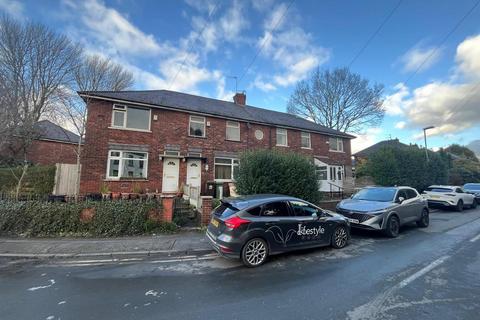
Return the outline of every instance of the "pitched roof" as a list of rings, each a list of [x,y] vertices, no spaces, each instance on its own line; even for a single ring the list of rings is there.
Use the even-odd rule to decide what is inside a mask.
[[[397,139],[390,139],[392,140],[387,140],[381,141],[373,145],[354,154],[355,157],[362,158],[367,158],[374,153],[385,147],[400,148],[404,147],[408,147],[409,146],[403,143],[402,143]]]
[[[352,139],[354,136],[320,125],[295,115],[260,108],[247,105],[238,105],[232,102],[225,101],[167,90],[148,90],[146,91],[93,91],[77,92],[81,97],[85,98],[89,97],[94,98],[110,100],[116,100],[126,102],[147,104],[150,106],[165,107],[187,112],[197,112],[203,114],[246,121],[306,130],[336,136]]]
[[[39,140],[52,140],[61,142],[72,143],[77,143],[80,137],[76,134],[57,125],[48,120],[41,120],[35,124],[35,128],[39,135]]]

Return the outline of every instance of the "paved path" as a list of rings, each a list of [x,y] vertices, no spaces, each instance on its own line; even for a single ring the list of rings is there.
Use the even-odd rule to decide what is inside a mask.
[[[60,257],[85,256],[128,255],[169,254],[184,254],[210,252],[211,248],[208,243],[203,232],[191,231],[193,232],[181,232],[170,235],[162,235],[139,237],[107,238],[99,239],[80,239],[76,238],[70,239],[36,239],[14,238],[0,238],[0,257],[14,257],[37,258]]]
[[[438,212],[432,215],[431,227],[422,230],[412,226],[403,227],[399,238],[389,239],[372,232],[354,232],[351,244],[342,250],[327,248],[303,251],[271,257],[263,267],[253,269],[245,268],[238,262],[225,260],[214,255],[197,257],[155,258],[110,260],[106,259],[52,259],[34,262],[8,261],[0,262],[0,307],[2,320],[19,319],[257,319],[312,319],[381,320],[386,319],[477,320],[480,309],[480,209],[462,212]]]

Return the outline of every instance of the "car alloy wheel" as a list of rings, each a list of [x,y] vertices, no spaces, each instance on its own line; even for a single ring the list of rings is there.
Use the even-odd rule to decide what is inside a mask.
[[[417,226],[423,228],[424,228],[428,227],[429,223],[429,213],[427,209],[423,209],[420,220],[418,221],[417,222]]]
[[[456,210],[459,212],[463,211],[463,201],[461,200],[459,200],[456,206]]]
[[[341,226],[336,228],[334,234],[333,233],[332,246],[335,248],[342,248],[346,246],[348,242],[348,235],[345,227]]]
[[[268,254],[267,245],[265,241],[259,238],[255,238],[248,241],[245,245],[242,251],[242,259],[244,264],[249,267],[255,267],[261,265],[266,259]]]
[[[385,232],[386,235],[393,238],[398,236],[399,232],[400,224],[398,218],[395,216],[390,216],[387,222],[387,224]]]

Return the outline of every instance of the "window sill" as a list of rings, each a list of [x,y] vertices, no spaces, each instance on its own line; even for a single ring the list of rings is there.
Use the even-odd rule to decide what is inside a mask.
[[[201,136],[187,135],[192,138],[207,139],[207,137],[205,136]]]
[[[225,139],[225,141],[232,142],[238,142],[236,143],[243,142],[241,140],[237,140]]]
[[[290,146],[286,145],[280,145],[276,144],[277,147],[284,147],[288,148]]]
[[[330,150],[329,151],[329,152],[340,153],[346,153],[344,151]]]
[[[132,181],[139,182],[146,182],[150,181],[146,178],[106,178],[102,180],[106,182],[134,182]]]
[[[301,147],[301,149],[309,150],[313,150],[312,149],[311,147]]]
[[[121,130],[127,131],[131,131],[147,133],[152,133],[152,131],[150,130],[134,129],[130,128],[116,127],[109,126],[108,129]]]

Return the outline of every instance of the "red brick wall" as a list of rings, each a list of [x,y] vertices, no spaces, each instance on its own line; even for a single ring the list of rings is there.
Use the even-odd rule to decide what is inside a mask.
[[[35,164],[46,165],[53,165],[56,163],[60,163],[75,164],[77,160],[75,151],[77,147],[76,145],[58,142],[50,141],[35,140],[29,148],[27,156],[28,160]]]
[[[300,137],[301,131],[293,130],[288,130],[288,147],[276,147],[276,128],[272,126],[267,126],[255,124],[240,123],[241,142],[229,141],[225,139],[226,127],[226,120],[212,117],[206,117],[206,121],[211,123],[206,128],[206,138],[188,137],[189,113],[158,109],[152,109],[151,132],[142,132],[114,129],[110,128],[112,112],[112,102],[94,100],[89,104],[85,143],[85,147],[82,158],[81,193],[97,192],[105,179],[107,164],[109,143],[147,145],[149,154],[148,165],[148,181],[108,181],[111,191],[118,192],[131,192],[134,184],[140,184],[142,188],[161,192],[162,186],[163,162],[158,159],[167,144],[180,145],[180,154],[185,155],[189,148],[202,148],[202,156],[207,158],[206,163],[202,163],[202,188],[204,192],[206,182],[214,180],[214,152],[238,152],[254,148],[275,148],[297,152],[312,156],[326,156],[330,159],[350,166],[350,140],[344,140],[345,153],[329,152],[328,137],[323,135],[311,133],[312,149],[301,149],[300,144]],[[180,161],[180,184],[186,182],[186,162]],[[256,129],[261,129],[265,137],[260,141],[255,138],[254,133]],[[208,164],[209,170],[205,171],[205,164]],[[156,114],[158,120],[152,120]]]

